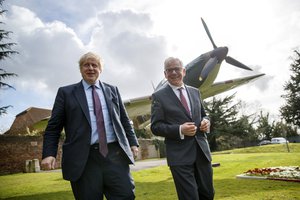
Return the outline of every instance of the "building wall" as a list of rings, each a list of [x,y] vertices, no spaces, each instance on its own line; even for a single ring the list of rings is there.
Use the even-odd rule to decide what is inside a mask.
[[[27,160],[39,159],[41,162],[42,152],[42,136],[11,136],[1,135],[0,138],[0,174],[4,174],[21,172],[25,172],[25,164]],[[60,166],[61,148],[58,152],[57,166]]]
[[[0,135],[0,174],[10,174],[14,173],[25,172],[25,166],[26,160],[38,159],[40,163],[42,157],[42,153],[43,137],[39,136],[18,136]],[[159,158],[161,154],[157,147],[154,144],[152,140],[148,139],[140,139],[139,141],[140,145],[139,149],[140,151],[137,160],[141,160],[151,158]],[[59,147],[57,159],[56,168],[60,168],[62,151],[61,148],[63,142],[61,139]]]

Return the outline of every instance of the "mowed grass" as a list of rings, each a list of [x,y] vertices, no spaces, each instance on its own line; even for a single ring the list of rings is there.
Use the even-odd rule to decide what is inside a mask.
[[[288,153],[285,145],[279,144],[277,145],[270,145],[255,147],[235,149],[233,150],[213,153],[213,163],[219,162],[222,166],[214,168],[214,182],[216,193],[215,200],[287,200],[300,199],[300,183],[268,180],[237,179],[236,175],[241,174],[249,169],[265,167],[280,166],[300,166],[300,144],[289,144],[290,152]],[[69,182],[62,179],[61,172],[52,172],[50,173],[39,173],[19,174],[0,176],[0,199],[38,200],[42,199],[49,200],[67,200],[73,198]],[[136,200],[172,200],[177,199],[175,188],[168,166],[160,166],[153,168],[147,169],[135,172],[132,172],[136,185]]]

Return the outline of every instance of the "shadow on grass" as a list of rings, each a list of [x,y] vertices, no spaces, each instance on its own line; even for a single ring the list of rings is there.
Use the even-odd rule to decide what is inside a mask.
[[[136,199],[147,200],[159,199],[160,200],[172,200],[177,199],[177,196],[174,183],[173,182],[173,178],[171,177],[165,180],[161,181],[147,182],[143,182],[135,181],[136,188],[135,191],[136,195]]]
[[[232,178],[234,179],[224,179],[214,180],[214,182],[216,193],[216,199],[229,199],[234,197],[234,199],[274,199],[282,199],[283,196],[286,199],[297,199],[299,196],[299,183],[279,181],[265,180],[256,180],[238,179]],[[177,198],[175,187],[172,177],[166,179],[161,181],[146,182],[138,181],[135,182],[136,186],[136,199],[141,200],[151,200],[155,199],[164,200],[173,200]],[[61,192],[45,193],[37,194],[33,195],[21,196],[6,198],[2,198],[8,200],[70,200],[74,199],[71,191],[59,191]]]
[[[239,179],[234,178],[230,178],[226,179],[214,179],[215,195],[215,199],[234,199],[238,200],[251,199],[270,199],[274,200],[289,199],[298,199],[300,195],[299,184],[300,183],[283,181],[269,180]],[[157,199],[162,200],[172,200],[177,199],[177,196],[175,186],[172,177],[165,180],[156,182],[141,182],[143,181],[136,182],[136,199],[147,200]]]
[[[72,200],[74,199],[73,195],[71,191],[60,191],[62,192],[45,193],[32,195],[24,196],[19,196],[7,198],[0,198],[0,199],[11,200],[45,200]]]

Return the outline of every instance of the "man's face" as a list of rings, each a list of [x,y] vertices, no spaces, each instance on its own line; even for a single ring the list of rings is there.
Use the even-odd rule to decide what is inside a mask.
[[[169,62],[167,66],[165,66],[165,72],[164,70],[165,77],[171,85],[178,86],[178,87],[183,85],[183,77],[184,77],[186,72],[185,69],[186,68],[183,68],[177,60],[173,60]]]
[[[100,67],[96,60],[92,58],[89,58],[84,62],[82,66],[80,66],[80,71],[83,79],[88,83],[92,85],[93,84],[95,84],[97,79],[98,79],[99,75],[101,72]]]

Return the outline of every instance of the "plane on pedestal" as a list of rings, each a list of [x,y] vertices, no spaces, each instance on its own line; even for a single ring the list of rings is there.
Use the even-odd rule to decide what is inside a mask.
[[[204,99],[219,94],[237,87],[247,83],[260,77],[266,75],[262,73],[255,75],[233,79],[219,82],[214,82],[219,72],[222,62],[225,60],[227,63],[239,68],[252,71],[252,69],[228,55],[228,47],[217,47],[213,40],[205,21],[201,18],[204,28],[213,46],[213,50],[206,53],[202,54],[198,57],[185,66],[186,72],[184,79],[184,83],[191,86],[198,88],[200,91],[203,100]],[[135,129],[141,129],[150,124],[151,100],[151,95],[147,95],[149,96],[145,96],[124,101],[129,117],[133,120]],[[154,91],[158,90],[166,84],[168,80],[164,79],[155,87]]]

